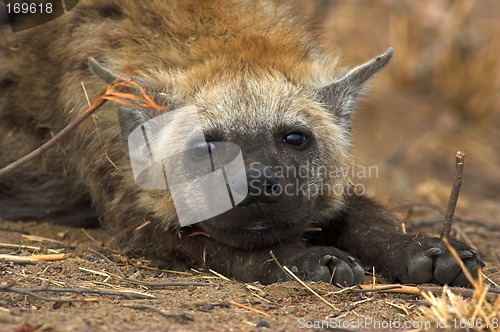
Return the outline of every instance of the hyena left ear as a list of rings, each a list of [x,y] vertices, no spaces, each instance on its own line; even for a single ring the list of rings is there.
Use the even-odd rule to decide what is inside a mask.
[[[122,142],[125,151],[128,152],[128,137],[132,131],[143,123],[151,119],[147,111],[139,107],[134,107],[122,105],[118,105],[118,115],[121,132]],[[90,56],[88,59],[88,66],[91,72],[108,84],[111,84],[120,74],[107,68],[102,64]]]
[[[110,85],[116,78],[120,76],[119,74],[105,67],[95,59],[93,57],[89,57],[87,60],[88,66],[91,72],[100,78],[105,82]]]
[[[352,69],[329,85],[323,87],[319,89],[318,94],[320,101],[335,114],[339,117],[342,124],[350,130],[352,113],[356,100],[359,94],[367,84],[367,80],[370,78],[388,63],[392,56],[394,51],[392,47],[384,53],[363,64]]]

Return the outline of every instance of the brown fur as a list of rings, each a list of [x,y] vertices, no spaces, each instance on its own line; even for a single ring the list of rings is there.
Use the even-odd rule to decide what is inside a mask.
[[[211,112],[240,109],[247,103],[240,91],[247,88],[249,94],[261,95],[265,104],[259,105],[265,112],[258,114],[247,112],[227,112],[223,114],[206,114],[219,120],[217,129],[230,132],[236,122],[247,126],[241,130],[266,130],[283,120],[285,116],[317,125],[323,136],[341,137],[348,134],[332,122],[328,115],[308,111],[319,106],[314,104],[294,105],[288,108],[292,114],[277,113],[275,103],[300,103],[293,98],[313,79],[320,82],[325,71],[330,71],[333,78],[338,71],[337,60],[322,54],[320,46],[312,43],[315,38],[298,29],[303,22],[288,17],[289,8],[276,6],[271,3],[254,4],[241,2],[166,1],[152,1],[146,7],[137,2],[104,1],[97,5],[83,1],[77,8],[55,21],[37,28],[36,34],[41,35],[35,42],[31,30],[22,37],[20,50],[12,52],[2,68],[2,76],[17,75],[16,89],[9,89],[4,106],[3,118],[17,114],[26,114],[26,118],[19,119],[2,130],[13,138],[2,141],[8,147],[15,142],[26,142],[25,133],[19,129],[31,123],[44,124],[45,128],[27,128],[27,132],[44,129],[39,141],[21,150],[5,149],[16,156],[2,157],[3,162],[15,159],[47,139],[87,105],[82,83],[91,99],[103,88],[102,82],[93,78],[86,66],[87,58],[93,56],[119,72],[141,69],[154,72],[167,88],[174,87],[168,96],[185,104],[204,105]],[[98,211],[106,211],[106,219],[114,220],[113,207],[107,202],[114,194],[114,187],[127,185],[130,197],[113,200],[118,206],[116,213],[121,216],[123,206],[129,206],[131,210],[144,209],[151,211],[158,210],[158,204],[137,191],[135,184],[123,173],[129,170],[129,162],[117,143],[118,135],[115,112],[102,110],[95,116],[94,121],[83,124],[63,145],[64,154],[61,150],[51,152],[52,163],[67,169],[68,174],[59,174],[65,183],[74,175],[88,190]],[[68,195],[64,191],[58,201],[51,200],[54,205],[67,206]],[[158,212],[160,219],[173,214],[170,208],[162,206]],[[338,159],[344,159],[345,148],[336,152]],[[100,157],[89,161],[85,151]],[[103,178],[94,179],[92,172],[99,171]],[[30,61],[40,62],[43,66],[27,66]],[[28,173],[41,170],[34,163]],[[110,12],[124,16],[101,17]],[[333,163],[341,165],[347,161],[331,159]],[[60,28],[70,31],[66,34],[59,33]],[[39,176],[55,178],[45,172]],[[281,100],[274,96],[286,94]],[[165,15],[159,20],[158,11]]]
[[[89,57],[115,72],[122,73],[140,70],[155,76],[155,81],[145,81],[144,88],[160,103],[171,109],[188,105],[199,106],[204,133],[220,140],[234,142],[247,149],[247,161],[266,160],[268,166],[288,164],[299,166],[305,160],[311,160],[310,167],[324,164],[333,169],[345,169],[349,161],[350,114],[354,100],[365,81],[388,61],[390,54],[372,61],[366,70],[362,68],[345,77],[336,57],[324,52],[317,36],[291,7],[277,1],[199,0],[154,0],[147,3],[123,0],[81,0],[77,7],[56,20],[26,32],[13,35],[4,30],[10,46],[0,67],[0,159],[3,164],[13,161],[47,140],[87,106],[86,92],[92,100],[105,85],[86,65]],[[267,264],[269,246],[275,246],[277,254],[287,242],[303,249],[302,231],[315,220],[321,224],[341,225],[351,219],[354,228],[367,222],[356,217],[356,208],[349,218],[340,218],[358,200],[346,194],[348,183],[346,176],[309,179],[343,189],[314,196],[311,200],[299,198],[263,208],[256,214],[237,208],[216,219],[226,231],[207,231],[213,238],[191,239],[187,236],[200,225],[179,229],[174,207],[168,191],[156,194],[139,188],[132,179],[130,162],[123,148],[116,106],[108,102],[91,120],[83,123],[56,148],[12,174],[0,179],[0,216],[17,219],[49,219],[68,224],[89,224],[97,216],[123,247],[167,262],[181,261],[193,264],[205,263],[237,278],[269,282],[284,278],[279,272]],[[314,150],[308,154],[273,148],[277,131],[292,128],[306,127],[314,138]],[[263,221],[294,230],[264,236],[239,234],[244,227],[238,220],[253,223],[251,216],[264,213]],[[356,247],[355,253],[379,265],[389,275],[398,276],[405,273],[377,258],[362,254],[372,249]],[[400,234],[389,217],[380,218],[382,233],[394,234],[397,245],[410,240]],[[317,253],[337,256],[355,266],[339,249],[319,246],[310,262],[317,262]],[[354,231],[348,241],[333,229],[330,238],[337,238],[343,249],[354,248],[359,239]],[[283,261],[304,262],[304,257],[295,259],[286,251],[280,257]],[[258,269],[247,275],[238,264]],[[377,244],[377,251],[387,248],[386,243],[368,242]],[[233,244],[231,232],[238,233],[239,238]],[[202,224],[201,229],[212,230],[209,223]],[[164,149],[176,149],[175,141]],[[261,152],[270,147],[271,157]],[[248,252],[252,249],[267,248],[263,251]],[[394,256],[392,263],[397,265],[398,256]],[[309,267],[303,267],[306,279]]]

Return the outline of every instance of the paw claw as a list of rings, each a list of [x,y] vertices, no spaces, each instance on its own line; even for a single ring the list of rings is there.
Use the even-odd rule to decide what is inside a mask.
[[[346,262],[342,261],[340,261],[340,265],[339,263],[335,268],[335,270],[333,278],[333,282],[335,285],[348,286],[352,286],[354,283],[354,276],[353,272],[351,268]]]
[[[427,249],[424,254],[426,256],[431,258],[437,256],[441,254],[442,250],[436,247],[432,247],[434,248]]]
[[[333,257],[330,255],[325,255],[321,258],[320,263],[320,265],[324,266],[325,265],[330,261],[331,261]]]
[[[459,257],[462,259],[465,259],[473,257],[474,255],[471,251],[467,250],[463,251],[459,253]]]
[[[357,263],[356,259],[351,256],[347,256],[347,259],[349,260],[349,264],[350,262],[352,267],[353,266],[357,265]]]
[[[331,262],[333,266],[336,266],[340,264],[341,262],[341,260],[337,257],[335,256],[331,256],[331,258],[330,262]]]

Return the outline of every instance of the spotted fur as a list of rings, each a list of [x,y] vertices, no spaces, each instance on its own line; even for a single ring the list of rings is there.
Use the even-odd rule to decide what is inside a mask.
[[[337,58],[324,50],[315,31],[296,9],[293,2],[224,0],[154,0],[146,2],[127,0],[81,0],[75,8],[58,19],[22,33],[12,34],[5,25],[0,28],[7,42],[0,50],[0,162],[6,164],[17,159],[49,139],[85,108],[114,77],[121,74],[133,76],[166,112],[188,105],[195,105],[199,110],[200,128],[210,140],[234,142],[242,148],[247,168],[254,161],[271,167],[288,166],[315,168],[325,165],[331,169],[344,170],[349,163],[351,115],[355,100],[370,78],[388,62],[392,55],[392,49],[364,64],[350,70],[342,69]],[[314,174],[296,186],[319,184],[340,189],[281,198],[276,204],[255,203],[239,206],[211,220],[181,229],[169,190],[143,190],[134,182],[126,143],[128,135],[133,128],[161,113],[109,102],[89,120],[83,123],[53,149],[38,159],[0,179],[0,217],[12,219],[44,219],[71,225],[89,225],[99,220],[122,247],[134,253],[154,258],[165,264],[182,263],[208,266],[241,280],[271,282],[288,278],[269,259],[269,249],[273,249],[282,263],[297,267],[303,279],[330,280],[331,271],[336,271],[334,282],[352,284],[361,282],[363,274],[357,260],[339,249],[348,250],[393,278],[412,282],[401,256],[413,258],[420,249],[412,247],[412,238],[402,234],[385,210],[369,200],[349,193],[348,179],[342,172],[332,175]],[[291,149],[282,142],[291,129],[307,132],[311,147],[303,151]],[[182,149],[174,131],[154,143],[159,152]],[[310,226],[323,228],[322,236],[307,237],[304,232]],[[184,195],[195,204],[199,198],[191,194],[187,184]],[[292,183],[292,178],[282,177],[283,184]]]

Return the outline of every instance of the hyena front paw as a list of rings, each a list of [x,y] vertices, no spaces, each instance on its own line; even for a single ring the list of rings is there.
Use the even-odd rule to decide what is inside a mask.
[[[355,258],[342,251],[332,247],[311,247],[300,253],[294,253],[290,255],[284,254],[284,265],[291,269],[298,277],[304,280],[331,282],[336,285],[347,286],[352,286],[362,283],[364,279],[364,270]]]
[[[460,266],[447,248],[444,242],[439,238],[429,238],[416,238],[410,245],[407,252],[406,275],[401,278],[403,282],[420,284],[421,283],[449,284],[451,286],[459,286],[466,287],[470,285],[469,281],[466,277]],[[479,266],[484,266],[484,263],[478,259],[475,251],[471,247],[464,243],[450,238],[449,242],[454,247],[468,270],[475,279],[477,276]]]

